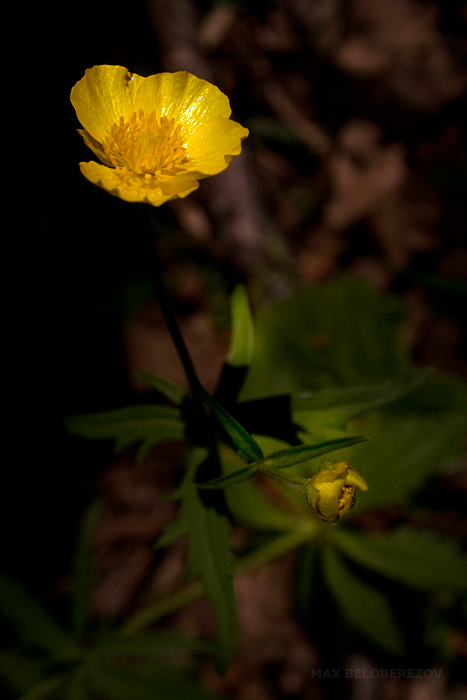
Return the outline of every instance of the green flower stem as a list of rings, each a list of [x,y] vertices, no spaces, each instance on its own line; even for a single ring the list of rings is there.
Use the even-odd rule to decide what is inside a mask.
[[[320,522],[311,518],[300,520],[297,527],[277,537],[270,542],[247,555],[238,561],[235,573],[243,573],[282,556],[315,537],[320,530]],[[174,612],[184,605],[202,596],[204,592],[203,581],[195,581],[187,586],[177,593],[162,600],[138,614],[124,624],[121,629],[121,634],[125,636],[135,634],[165,616]]]
[[[282,469],[278,468],[272,468],[264,466],[264,464],[262,464],[258,467],[258,471],[262,473],[277,479],[290,483],[300,485],[305,487],[309,484],[310,480],[305,478],[301,477],[294,476],[289,474]]]
[[[151,279],[155,295],[164,319],[181,361],[188,381],[192,400],[200,421],[204,428],[205,437],[211,458],[217,466],[220,474],[220,462],[217,445],[217,441],[210,421],[205,410],[201,389],[201,385],[196,373],[191,357],[180,330],[168,298],[163,280],[157,248],[157,243],[154,239],[148,205],[141,205],[145,209],[139,208],[140,217],[146,240],[146,246],[151,273]]]
[[[154,239],[151,224],[149,211],[147,205],[144,205],[144,211],[140,208],[142,223],[146,240],[146,246],[151,273],[151,279],[155,295],[160,307],[163,317],[176,348],[183,366],[190,388],[192,398],[205,416],[204,406],[201,395],[200,384],[190,355],[171,307],[163,281],[159,258],[157,250],[157,244]]]

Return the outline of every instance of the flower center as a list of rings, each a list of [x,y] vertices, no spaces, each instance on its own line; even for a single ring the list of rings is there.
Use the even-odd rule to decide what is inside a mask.
[[[342,490],[341,496],[340,497],[338,506],[340,511],[347,506],[348,502],[352,500],[355,488],[356,487],[345,485]]]
[[[103,147],[106,155],[119,172],[130,170],[149,179],[158,174],[173,174],[184,170],[183,166],[188,162],[186,151],[182,144],[181,129],[180,125],[175,126],[175,120],[162,116],[158,121],[155,111],[147,114],[141,109],[136,112],[132,112],[127,122],[122,116],[118,123],[114,123],[110,129],[110,133],[103,142]]]

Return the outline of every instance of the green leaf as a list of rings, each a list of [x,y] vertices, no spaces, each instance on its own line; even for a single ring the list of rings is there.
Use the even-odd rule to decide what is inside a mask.
[[[410,362],[401,342],[401,322],[404,315],[402,302],[394,297],[379,292],[363,281],[348,277],[342,277],[322,286],[297,289],[293,295],[258,312],[255,317],[255,345],[253,359],[241,395],[241,401],[280,394],[295,394],[302,391],[313,391],[327,387],[340,387],[376,383],[405,374],[410,368]]]
[[[55,693],[63,684],[64,679],[62,675],[59,674],[50,676],[28,691],[21,696],[20,700],[44,700],[50,697],[54,697]]]
[[[203,489],[217,489],[229,487],[243,482],[251,478],[258,470],[258,465],[255,464],[239,470],[231,474],[215,478],[208,481],[196,484],[197,487]]]
[[[336,543],[346,556],[355,560],[359,564],[413,588],[425,591],[448,591],[454,593],[467,593],[467,557],[461,554],[455,543],[431,533],[418,531],[405,527],[401,527],[389,532],[374,534],[369,534],[340,530],[333,533]]]
[[[162,441],[170,439],[184,440],[185,426],[181,419],[179,410],[175,408],[157,405],[138,405],[96,414],[77,416],[68,418],[66,422],[67,427],[70,432],[92,439],[113,439],[115,443],[115,450],[119,451],[130,444],[142,441],[141,449],[138,455],[139,461],[143,459],[150,447]]]
[[[219,512],[212,506],[205,506],[193,481],[197,469],[206,456],[206,450],[194,449],[192,455],[191,463],[183,483],[177,494],[183,499],[177,518],[171,523],[157,543],[158,546],[165,546],[181,534],[189,534],[189,570],[202,577],[205,592],[214,607],[218,626],[219,647],[216,662],[218,673],[225,673],[232,660],[236,648],[237,634],[237,614],[233,583],[234,559],[230,543],[230,525],[227,517]]]
[[[288,493],[288,484],[286,489],[275,479],[274,485],[278,490],[278,495],[284,503],[284,508],[280,507],[262,492],[255,480],[251,479],[232,486],[225,491],[225,497],[230,511],[235,519],[251,528],[263,530],[282,531],[287,531],[296,527],[297,523],[297,514],[303,516],[303,506],[300,510],[293,508],[293,499],[291,502],[284,494],[284,490]],[[240,458],[230,450],[221,447],[220,453],[223,471],[226,475],[236,472],[241,462]]]
[[[232,334],[230,347],[226,362],[232,366],[237,367],[249,366],[252,358],[254,342],[254,327],[246,289],[239,284],[235,289],[231,297]]]
[[[346,448],[361,442],[367,441],[370,438],[360,437],[349,437],[333,439],[316,445],[301,445],[277,452],[270,455],[264,460],[263,464],[268,467],[281,468],[281,469],[293,466],[338,449]],[[257,467],[261,471],[261,462]]]
[[[93,569],[91,561],[90,546],[92,536],[95,528],[96,522],[102,508],[102,503],[97,501],[86,511],[81,528],[74,560],[73,584],[72,607],[72,625],[73,635],[77,641],[81,641],[86,631],[89,618],[92,590],[93,576]]]
[[[256,462],[263,459],[263,454],[260,447],[251,435],[226,410],[200,386],[203,399],[210,409],[212,413],[219,421],[231,439],[237,452],[248,462]]]
[[[98,694],[116,700],[182,700],[182,698],[190,698],[190,700],[216,700],[214,696],[203,689],[180,679],[180,673],[175,668],[172,673],[162,670],[148,678],[128,671],[115,668],[107,668],[103,666],[94,665],[88,674],[90,686]]]
[[[179,407],[181,405],[186,393],[184,389],[178,385],[164,378],[145,371],[138,370],[133,372],[133,376],[142,383],[150,387],[165,396]]]
[[[0,675],[5,682],[17,697],[43,682],[45,679],[45,665],[43,660],[38,660],[17,652],[7,651],[2,651],[0,654]]]
[[[75,658],[79,653],[79,649],[73,640],[69,638],[36,600],[28,594],[22,585],[3,574],[0,574],[0,615],[7,619],[16,634],[23,645],[32,647],[49,653],[58,659],[67,658]]]
[[[418,369],[403,377],[386,381],[373,385],[362,385],[339,388],[329,388],[309,394],[299,394],[292,397],[292,410],[298,412],[294,418],[300,423],[301,412],[307,412],[307,422],[313,425],[318,421],[322,424],[328,425],[338,428],[344,428],[350,420],[366,412],[378,409],[402,398],[419,389],[427,380],[431,374],[431,370],[423,369]]]
[[[345,564],[342,559],[332,547],[328,546],[323,551],[323,572],[330,591],[336,600],[343,614],[350,624],[360,633],[382,648],[396,655],[403,655],[405,648],[401,632],[394,618],[390,603],[383,593],[356,576]]]
[[[467,426],[467,413],[461,404],[458,408],[450,402],[454,397],[451,392],[451,380],[435,378],[420,391],[397,404],[397,408],[389,408],[377,413],[369,414],[350,423],[349,430],[363,430],[371,439],[362,451],[358,445],[347,450],[344,459],[356,465],[369,484],[369,491],[349,516],[357,515],[363,508],[370,509],[385,507],[397,503],[405,503],[426,481],[429,476],[441,472],[450,459],[460,454]],[[453,380],[456,392],[463,389],[460,380]]]
[[[117,633],[111,635],[107,634],[99,639],[93,649],[100,655],[117,655],[150,657],[165,656],[175,651],[193,651],[204,652],[213,650],[213,645],[202,640],[190,638],[177,632],[164,631],[137,635],[123,636]]]
[[[90,697],[86,685],[85,674],[79,668],[67,681],[60,693],[60,700],[88,700]]]

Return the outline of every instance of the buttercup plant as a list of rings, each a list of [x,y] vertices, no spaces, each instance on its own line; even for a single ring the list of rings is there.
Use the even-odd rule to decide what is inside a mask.
[[[233,577],[297,549],[295,608],[305,623],[323,603],[319,578],[342,617],[341,621],[395,659],[407,654],[405,631],[393,611],[398,602],[391,599],[392,586],[378,587],[381,576],[425,595],[466,595],[467,561],[451,543],[409,522],[409,500],[431,475],[438,473],[446,453],[456,455],[466,426],[467,392],[454,381],[437,377],[430,389],[430,372],[414,368],[399,344],[400,309],[393,298],[379,296],[356,280],[344,279],[311,289],[303,289],[253,316],[245,288],[237,285],[231,297],[231,343],[214,397],[202,387],[167,297],[158,261],[149,208],[195,191],[201,179],[220,173],[239,153],[249,130],[231,120],[229,100],[217,87],[186,72],[164,73],[143,78],[120,66],[103,65],[90,68],[70,92],[84,141],[100,161],[79,164],[86,179],[125,201],[139,204],[155,294],[186,373],[190,391],[148,372],[138,372],[138,379],[157,392],[157,401],[67,419],[69,431],[85,438],[113,440],[116,451],[136,444],[135,463],[141,463],[152,447],[169,439],[184,442],[186,473],[172,498],[180,503],[175,516],[160,534],[155,547],[166,547],[184,535],[187,540],[187,579],[181,586],[178,573],[173,585],[122,621],[100,627],[92,615],[92,539],[103,504],[97,501],[86,514],[78,543],[71,596],[71,625],[60,627],[19,584],[0,573],[0,612],[17,636],[18,652],[0,652],[0,674],[23,700],[70,700],[106,697],[110,700],[219,699],[193,682],[193,662],[171,664],[170,654],[212,654],[220,676],[229,668],[237,649],[237,614]],[[204,594],[210,600],[217,623],[217,644],[185,637],[166,626],[154,629],[155,623]],[[354,515],[394,505],[407,507],[407,524],[372,533],[356,525]],[[251,534],[243,549],[232,548],[232,522]],[[315,636],[333,635],[330,615]],[[314,336],[329,338],[325,351],[311,342]],[[338,450],[338,460],[318,463],[318,458]],[[354,511],[357,489],[363,492]]]

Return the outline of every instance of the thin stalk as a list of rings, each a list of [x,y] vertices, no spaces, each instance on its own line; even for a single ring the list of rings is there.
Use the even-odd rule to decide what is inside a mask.
[[[165,322],[181,361],[189,384],[191,396],[195,410],[203,427],[209,452],[214,464],[218,465],[218,470],[220,473],[220,462],[216,437],[211,423],[206,413],[201,391],[201,385],[196,373],[192,360],[174,314],[164,285],[157,247],[157,243],[154,239],[150,218],[150,213],[146,205],[144,205],[144,212],[139,209],[145,240],[151,275],[153,289]]]
[[[204,415],[205,413],[200,388],[200,384],[190,355],[171,307],[163,281],[159,257],[157,250],[157,244],[153,236],[150,221],[150,213],[145,205],[145,216],[141,215],[145,238],[146,248],[148,256],[151,275],[151,280],[155,295],[169,332],[175,345],[184,369],[189,385],[193,401],[197,404]]]
[[[258,469],[259,472],[266,474],[274,478],[290,483],[303,486],[307,486],[311,480],[301,477],[291,475],[279,468],[271,468],[267,467],[262,464]]]

